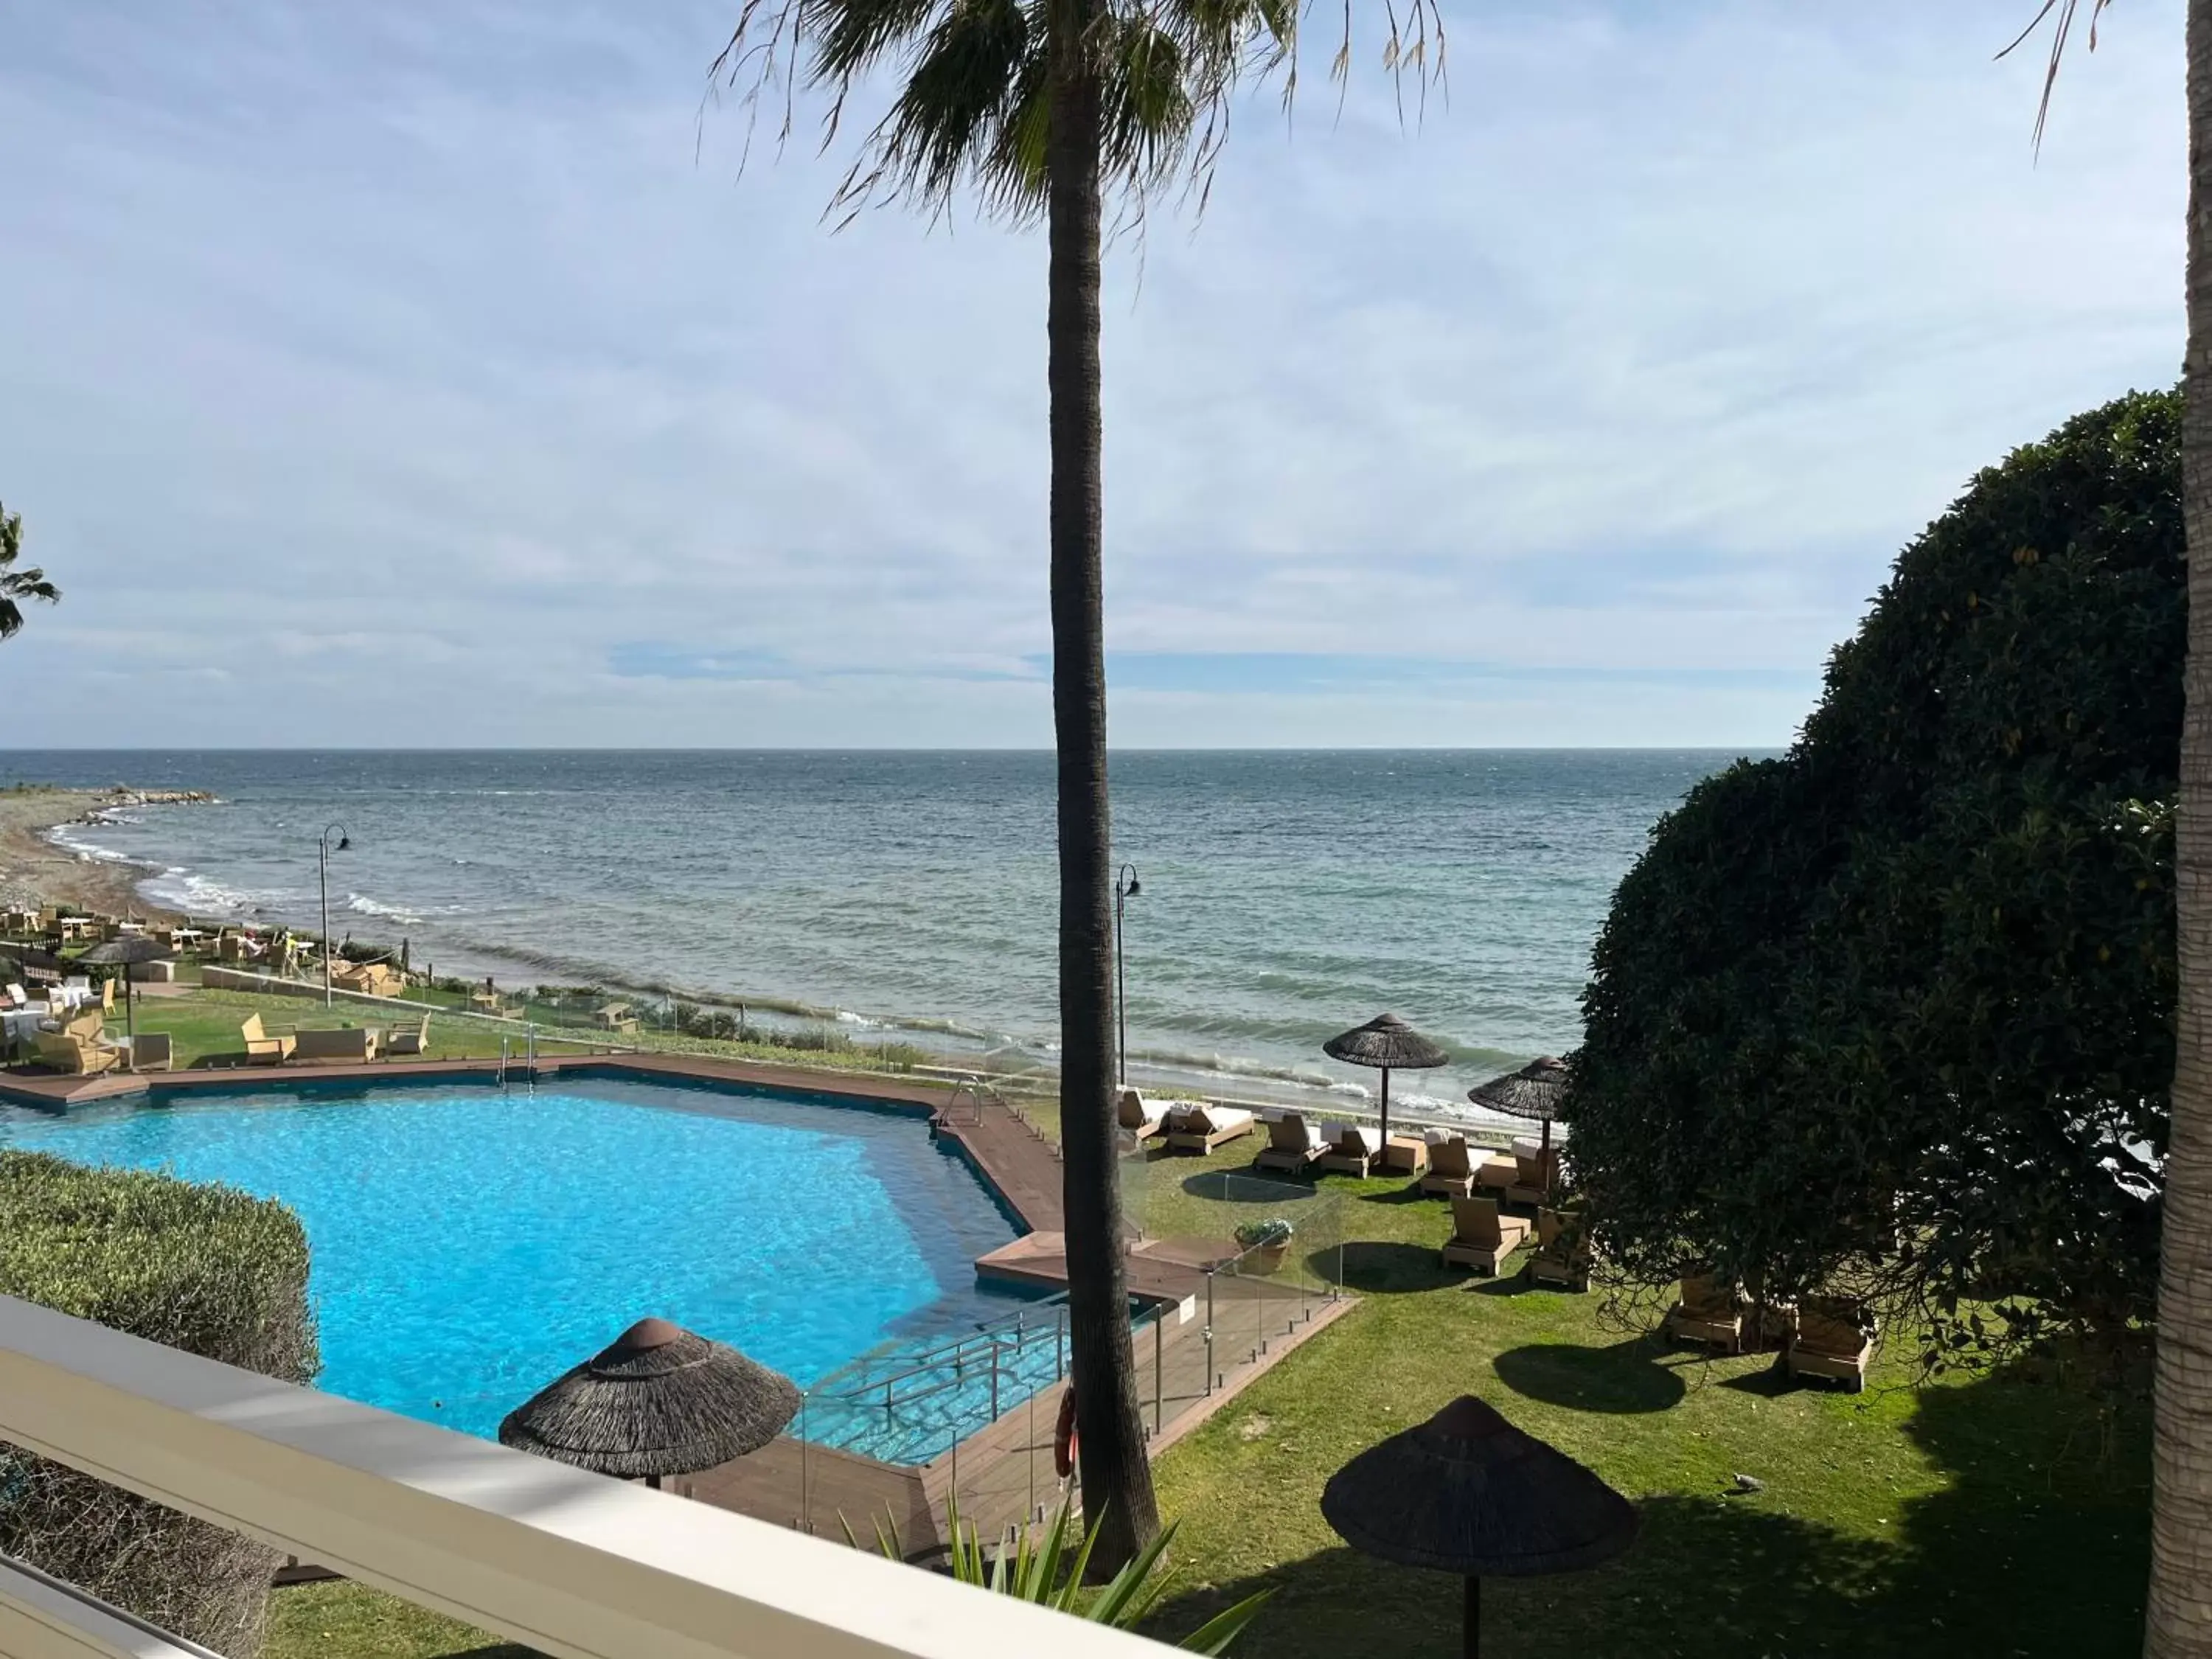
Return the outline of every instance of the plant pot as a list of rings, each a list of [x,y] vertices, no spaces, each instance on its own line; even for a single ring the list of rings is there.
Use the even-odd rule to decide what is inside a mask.
[[[1279,1271],[1286,1260],[1291,1243],[1286,1240],[1277,1243],[1259,1246],[1249,1251],[1244,1257],[1247,1271],[1252,1274],[1270,1275]]]

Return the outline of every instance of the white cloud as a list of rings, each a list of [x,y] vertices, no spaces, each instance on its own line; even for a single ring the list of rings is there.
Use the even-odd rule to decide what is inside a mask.
[[[805,144],[736,177],[742,118],[700,100],[731,7],[449,1],[343,9],[0,1],[0,198],[9,204],[0,287],[0,489],[68,597],[0,653],[7,678],[67,703],[98,693],[112,741],[1043,743],[1049,716],[1037,682],[989,679],[1045,649],[1042,246],[1039,238],[879,215],[832,236],[819,218],[838,168]],[[1142,248],[1117,247],[1108,307],[1109,635],[1122,651],[1391,653],[1511,666],[1772,671],[1764,678],[1659,690],[1558,676],[1434,693],[1133,693],[1115,699],[1116,738],[1135,744],[1363,741],[1770,743],[1784,740],[1892,556],[1981,465],[2096,400],[2174,378],[2179,353],[2183,126],[2179,0],[2131,5],[2068,68],[2039,166],[2027,150],[2041,59],[1989,60],[2030,10],[2024,0],[1881,1],[1840,15],[1772,1],[1567,9],[1529,0],[1455,25],[1449,106],[1402,131],[1370,64],[1338,115],[1314,72],[1288,139],[1267,96],[1244,112],[1203,224],[1156,216]],[[615,674],[615,653],[635,646],[789,664],[778,681]]]

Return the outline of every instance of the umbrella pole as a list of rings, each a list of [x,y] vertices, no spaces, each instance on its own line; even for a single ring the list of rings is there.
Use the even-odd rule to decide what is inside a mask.
[[[1545,1200],[1548,1206],[1553,1195],[1553,1166],[1550,1157],[1550,1140],[1551,1120],[1547,1117],[1542,1120],[1540,1153],[1540,1170],[1542,1176]]]
[[[1382,1137],[1387,1154],[1389,1129],[1389,1088],[1390,1069],[1386,1066],[1381,1069],[1380,1121]]]
[[[1463,1659],[1479,1659],[1480,1646],[1480,1598],[1479,1577],[1469,1574],[1465,1579],[1463,1623]]]

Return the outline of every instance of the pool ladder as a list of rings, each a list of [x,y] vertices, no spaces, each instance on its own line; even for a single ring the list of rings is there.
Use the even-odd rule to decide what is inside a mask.
[[[533,1023],[526,1028],[524,1056],[522,1063],[526,1085],[534,1093],[536,1073],[535,1026]],[[501,1053],[497,1076],[500,1087],[504,1091],[507,1086],[507,1072],[513,1062],[511,1034],[502,1033],[501,1040]]]
[[[950,1096],[932,1119],[932,1132],[956,1125],[955,1114],[965,1097],[971,1115],[965,1121],[971,1126],[981,1125],[985,1103],[994,1103],[1011,1111],[1012,1108],[994,1084],[975,1074],[969,1074],[956,1084]]]

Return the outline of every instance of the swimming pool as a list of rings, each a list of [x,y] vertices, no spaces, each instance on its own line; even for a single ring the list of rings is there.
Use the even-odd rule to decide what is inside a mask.
[[[1018,1309],[1019,1296],[978,1285],[972,1261],[1018,1231],[963,1156],[933,1141],[915,1115],[780,1091],[593,1079],[520,1091],[474,1084],[291,1085],[169,1095],[165,1103],[74,1109],[65,1115],[0,1104],[0,1145],[234,1185],[288,1203],[307,1227],[324,1367],[317,1385],[337,1395],[489,1438],[507,1412],[645,1315],[658,1315],[737,1346],[806,1387],[864,1358],[927,1352]],[[942,1452],[834,1412],[814,1411],[809,1437],[909,1462]]]

